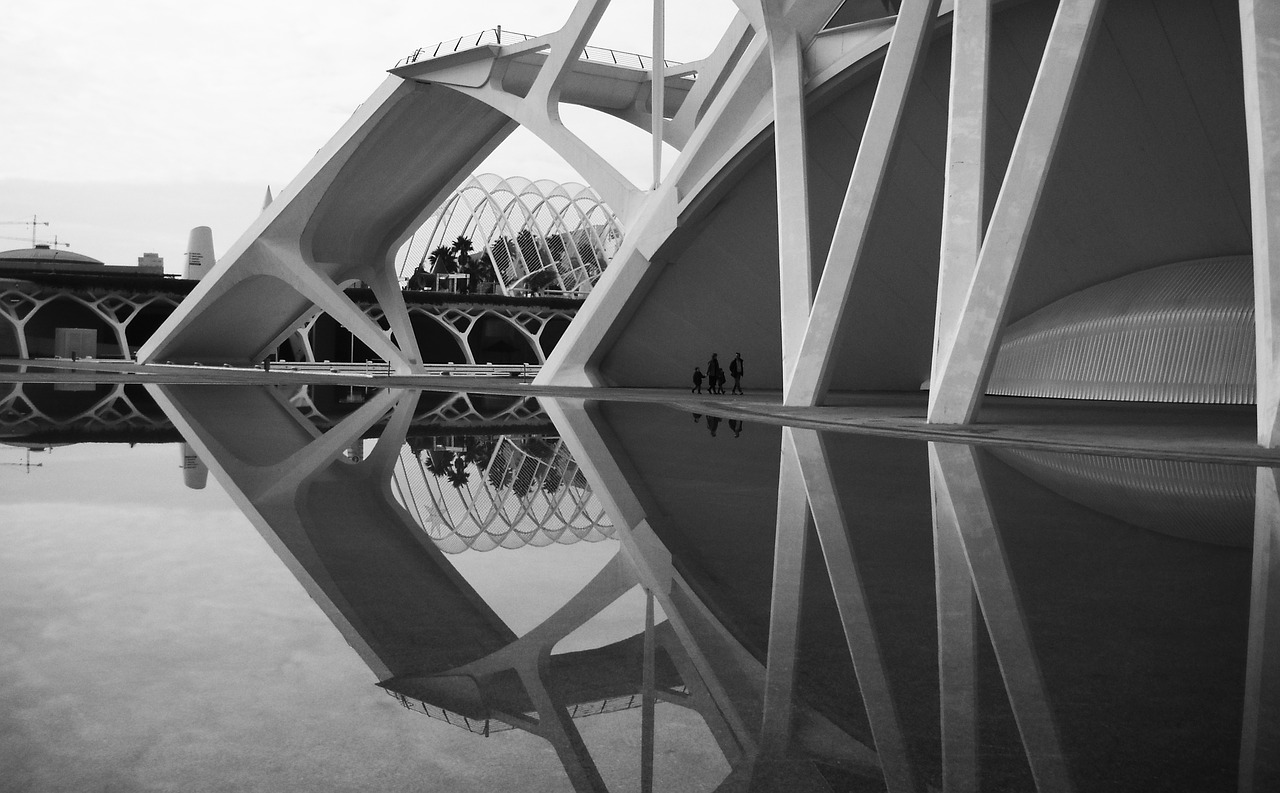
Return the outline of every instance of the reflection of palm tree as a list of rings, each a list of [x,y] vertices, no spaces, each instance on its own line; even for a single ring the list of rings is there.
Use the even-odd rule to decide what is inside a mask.
[[[453,461],[453,466],[446,473],[448,480],[455,488],[460,489],[468,484],[469,480],[469,473],[466,469],[467,460],[461,456],[456,456]]]
[[[553,494],[561,488],[562,483],[562,479],[560,471],[552,469],[548,473],[543,482],[542,488],[545,492]]]
[[[453,453],[448,451],[432,451],[430,454],[430,460],[427,466],[426,470],[437,478],[448,473],[453,457]]]

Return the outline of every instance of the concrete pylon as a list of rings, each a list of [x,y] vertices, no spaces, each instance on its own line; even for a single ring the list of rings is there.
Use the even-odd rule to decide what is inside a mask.
[[[206,226],[199,226],[190,230],[183,274],[185,279],[200,280],[211,270],[215,262],[215,255],[211,228]]]

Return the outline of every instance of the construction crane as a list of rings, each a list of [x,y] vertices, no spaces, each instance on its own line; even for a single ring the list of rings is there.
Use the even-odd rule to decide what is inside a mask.
[[[25,462],[6,462],[0,463],[0,466],[11,466],[24,468],[25,472],[29,474],[32,467],[43,467],[43,462],[32,463],[30,458],[32,449],[28,448],[25,451]],[[38,452],[47,451],[46,447],[41,447],[34,450]]]
[[[55,248],[60,247],[69,247],[69,243],[63,243],[58,241],[56,235],[53,241],[41,240],[37,238],[37,227],[42,225],[47,227],[50,225],[48,221],[39,221],[37,215],[33,215],[31,220],[0,221],[0,225],[23,225],[31,227],[31,234],[30,241],[33,248],[39,244],[48,245]],[[25,237],[21,238],[17,237],[5,236],[0,238],[13,240],[26,241]]]

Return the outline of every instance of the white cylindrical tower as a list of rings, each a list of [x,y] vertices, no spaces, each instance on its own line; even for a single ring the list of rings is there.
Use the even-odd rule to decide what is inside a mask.
[[[215,260],[212,232],[209,226],[194,227],[190,232],[184,272],[184,277],[188,279],[199,280],[213,267]]]
[[[181,446],[182,465],[184,481],[187,488],[195,490],[203,489],[206,485],[209,470],[190,445],[184,442]]]

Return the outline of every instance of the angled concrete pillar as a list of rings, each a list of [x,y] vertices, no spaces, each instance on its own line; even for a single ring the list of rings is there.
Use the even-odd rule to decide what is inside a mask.
[[[810,311],[815,278],[811,251],[807,145],[806,140],[803,42],[784,14],[780,2],[765,2],[764,16],[773,84],[774,140],[777,197],[780,313],[783,379],[794,366]]]
[[[1246,127],[1248,136],[1256,327],[1258,440],[1263,447],[1274,448],[1280,446],[1280,286],[1280,5],[1270,0],[1240,0]]]
[[[1063,0],[1057,11],[971,282],[955,325],[954,338],[936,340],[935,349],[944,352],[931,383],[929,422],[955,424],[972,422],[980,406],[1011,295],[1070,101],[1103,7],[1103,0]],[[953,74],[953,79],[967,79],[967,75]]]
[[[987,138],[987,110],[989,79],[991,28],[991,0],[958,0],[953,14],[951,74],[964,76],[950,81],[947,153],[944,187],[944,201],[932,368],[932,378],[937,378],[939,364],[949,353],[956,323],[975,270],[983,238],[983,204]],[[938,391],[931,391],[930,402]]]
[[[845,319],[845,309],[894,146],[911,84],[929,42],[940,0],[905,0],[897,19],[863,135],[799,352],[789,376],[784,375],[784,404],[806,406],[822,404],[835,366],[833,358]]]

